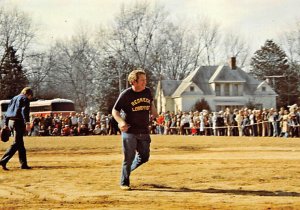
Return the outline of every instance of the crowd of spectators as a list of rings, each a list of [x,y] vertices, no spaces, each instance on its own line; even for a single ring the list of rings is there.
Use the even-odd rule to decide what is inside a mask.
[[[116,122],[113,118],[111,114],[105,115],[99,112],[94,114],[89,115],[82,112],[80,113],[70,113],[69,115],[57,114],[42,116],[44,115],[37,116],[33,115],[31,116],[32,128],[28,135],[33,136],[74,136],[97,135],[115,135],[120,133]]]
[[[248,108],[236,109],[232,110],[228,108],[222,111],[216,112],[210,112],[206,110],[199,111],[181,112],[176,113],[168,111],[160,114],[156,119],[150,117],[149,130],[151,134],[170,135],[188,135],[219,136],[252,136],[287,137],[300,137],[300,109],[296,104],[287,109],[283,108],[277,110],[273,108],[258,110],[253,110]],[[58,114],[43,116],[31,116],[32,128],[28,135],[33,136],[72,136],[95,135],[116,135],[120,133],[117,123],[113,118],[111,114],[101,114],[100,112],[89,115],[82,112],[80,113],[69,113],[69,115]]]
[[[226,107],[226,110],[217,112],[210,112],[206,110],[198,111],[182,112],[176,113],[168,111],[160,114],[158,118],[151,121],[150,130],[152,134],[158,134],[171,135],[175,134],[180,135],[198,135],[229,136],[252,136],[287,137],[300,137],[300,109],[296,104],[288,108],[290,109],[281,108],[277,110],[273,108],[258,110],[253,110],[246,108],[232,110]]]

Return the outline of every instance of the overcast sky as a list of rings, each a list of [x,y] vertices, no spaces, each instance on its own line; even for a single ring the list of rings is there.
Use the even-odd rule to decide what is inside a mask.
[[[267,38],[276,40],[279,34],[285,31],[290,30],[299,18],[300,0],[157,0],[165,5],[172,15],[180,20],[189,18],[194,19],[200,16],[206,16],[210,18],[227,30],[243,35],[255,50],[259,49]],[[49,40],[53,40],[64,37],[71,36],[79,22],[83,22],[91,27],[96,27],[100,25],[107,25],[119,11],[120,5],[124,2],[132,2],[132,0],[0,0],[0,6],[9,7],[15,6],[31,15],[34,21],[39,24],[42,32],[44,32],[43,43],[49,43]]]

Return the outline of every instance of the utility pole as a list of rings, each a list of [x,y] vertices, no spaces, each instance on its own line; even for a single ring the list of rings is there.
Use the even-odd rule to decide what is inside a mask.
[[[272,79],[272,85],[275,90],[275,78],[282,78],[286,76],[284,75],[273,75],[271,76],[265,76],[265,77],[267,80],[269,84],[269,79]]]
[[[274,90],[274,92],[276,87],[275,84],[275,78],[282,78],[286,76],[284,75],[274,75],[270,76],[265,76],[266,79],[269,84],[269,80],[272,79],[272,85]],[[289,91],[289,84],[288,87],[287,86],[288,89],[288,93]],[[289,101],[288,102],[289,104]]]
[[[158,112],[162,112],[163,105],[162,104],[162,91],[163,93],[162,86],[162,77],[160,73],[159,78],[159,95],[160,99],[159,97],[160,105],[160,109],[159,107],[160,111]]]

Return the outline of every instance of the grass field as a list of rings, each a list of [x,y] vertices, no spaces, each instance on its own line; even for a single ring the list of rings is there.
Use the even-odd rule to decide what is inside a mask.
[[[0,209],[252,209],[300,209],[300,138],[287,138],[219,137],[183,136],[152,136],[150,161],[132,173],[131,180],[133,190],[124,192],[119,189],[119,180],[122,157],[120,136],[55,137],[25,137],[29,165],[34,168],[30,170],[19,170],[18,155],[14,156],[8,164],[9,171],[0,171]],[[7,143],[0,142],[0,151],[2,155],[11,142]]]

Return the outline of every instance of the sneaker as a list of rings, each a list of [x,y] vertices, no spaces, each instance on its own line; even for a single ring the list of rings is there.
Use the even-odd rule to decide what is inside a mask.
[[[128,186],[126,185],[121,185],[120,188],[121,190],[128,191],[132,189]]]

